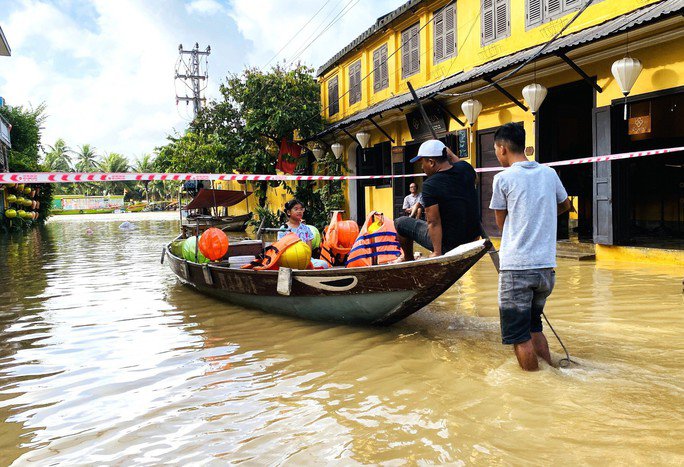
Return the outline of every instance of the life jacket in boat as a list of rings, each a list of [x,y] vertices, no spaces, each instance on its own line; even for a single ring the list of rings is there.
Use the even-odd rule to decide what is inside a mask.
[[[242,265],[241,269],[268,270],[275,270],[279,268],[279,260],[284,251],[291,246],[301,241],[300,237],[296,234],[292,232],[285,235],[280,239],[265,248],[261,254],[255,260],[249,264]],[[309,263],[308,269],[312,269],[314,267]]]
[[[388,263],[399,257],[402,253],[401,247],[397,237],[397,234],[392,221],[386,222],[383,214],[373,211],[368,216],[348,256],[346,267],[356,267],[369,266]]]
[[[324,230],[324,239],[321,245],[321,249],[320,258],[325,261],[331,266],[344,266],[346,262],[347,256],[359,232],[357,223],[352,220],[343,220],[341,211],[334,211],[329,225]]]

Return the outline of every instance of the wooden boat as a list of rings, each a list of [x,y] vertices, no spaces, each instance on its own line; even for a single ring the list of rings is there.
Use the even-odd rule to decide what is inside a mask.
[[[246,214],[233,216],[227,215],[218,215],[218,208],[227,208],[235,205],[248,198],[251,192],[232,190],[218,190],[201,188],[192,200],[180,210],[181,222],[181,230],[185,236],[192,235],[197,231],[202,232],[210,227],[215,227],[232,232],[244,231],[252,215],[251,211]],[[179,193],[179,205],[181,196],[183,195]]]
[[[447,290],[489,250],[491,243],[487,240],[480,240],[459,246],[442,256],[401,263],[353,268],[335,268],[323,270],[292,270],[285,268],[273,271],[258,271],[230,267],[230,256],[253,255],[261,252],[263,245],[261,241],[250,240],[231,244],[228,255],[222,261],[206,264],[198,264],[173,255],[168,244],[163,251],[162,258],[181,281],[201,292],[240,306],[259,309],[264,311],[315,320],[353,324],[387,325],[400,321],[431,302]]]

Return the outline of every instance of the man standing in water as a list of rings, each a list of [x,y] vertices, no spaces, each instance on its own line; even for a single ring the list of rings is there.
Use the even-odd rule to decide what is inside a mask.
[[[521,368],[527,371],[538,371],[538,356],[551,365],[548,343],[542,331],[541,315],[548,297],[552,292],[555,282],[557,216],[570,209],[571,203],[557,174],[553,169],[528,160],[525,154],[525,131],[521,126],[510,123],[499,128],[495,134],[494,146],[497,159],[506,170],[497,174],[494,178],[490,209],[495,210],[496,222],[502,232],[500,253],[499,302],[502,342],[514,346],[514,351]]]
[[[422,199],[421,203],[424,207],[427,221],[410,217],[400,217],[395,220],[395,225],[404,255],[398,261],[414,259],[413,248],[414,241],[432,252],[431,257],[439,256],[460,245],[477,239],[480,234],[477,195],[475,188],[475,171],[469,163],[460,160],[439,140],[429,140],[421,144],[417,156],[410,160],[412,164],[420,159],[421,167],[428,177],[423,184]]]

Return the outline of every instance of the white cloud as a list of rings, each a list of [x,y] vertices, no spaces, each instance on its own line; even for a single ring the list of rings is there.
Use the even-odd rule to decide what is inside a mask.
[[[45,124],[43,144],[52,144],[61,136],[72,148],[89,142],[101,152],[121,152],[131,159],[165,143],[166,135],[185,128],[190,111],[183,103],[176,107],[173,73],[178,54],[177,47],[180,42],[187,48],[198,42],[201,48],[211,45],[207,98],[216,97],[219,81],[230,72],[240,72],[244,66],[262,66],[297,33],[296,37],[279,57],[290,59],[316,36],[345,5],[350,5],[349,13],[337,22],[302,54],[303,61],[318,67],[372,24],[377,17],[401,5],[404,0],[330,0],[327,4],[322,0],[158,0],[154,2],[142,2],[138,0],[17,0],[10,9],[0,9],[0,22],[12,48],[12,57],[0,57],[0,93],[10,105],[46,104],[49,117]],[[307,26],[303,26],[323,4],[323,11]]]
[[[85,28],[63,10],[43,1],[24,0],[3,26],[13,49],[13,56],[0,62],[0,79],[5,82],[1,92],[11,104],[47,104],[48,119],[43,133],[43,144],[51,144],[61,136],[73,147],[86,143],[94,144],[100,151],[121,152],[130,157],[152,151],[155,146],[163,143],[165,136],[174,126],[181,127],[185,124],[175,110],[173,79],[173,65],[177,57],[176,40],[161,26],[153,14],[140,7],[140,2],[132,0],[95,0],[91,3],[97,14],[90,30]]]
[[[185,6],[188,13],[193,14],[195,13],[203,15],[213,15],[224,11],[223,6],[214,0],[194,0]]]
[[[326,3],[321,0],[292,0],[288,1],[272,0],[232,0],[230,13],[244,37],[252,41],[254,47],[249,56],[249,63],[258,66],[263,66],[296,34],[295,38],[278,57],[278,61],[291,60],[303,49],[300,60],[317,68],[373,24],[377,18],[404,4],[406,0],[376,0],[372,2],[361,0],[332,0]],[[347,11],[325,32],[315,39],[342,11]],[[305,27],[306,22],[322,7],[320,13]]]

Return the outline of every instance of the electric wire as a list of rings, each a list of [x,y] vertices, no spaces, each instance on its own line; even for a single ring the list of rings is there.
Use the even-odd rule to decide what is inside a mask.
[[[330,2],[332,0],[326,0],[325,2],[307,22],[298,30],[290,38],[280,50],[278,50],[276,54],[272,56],[270,60],[266,64],[261,67],[262,70],[266,68],[276,58],[285,50],[299,34],[303,30],[307,27]]]

